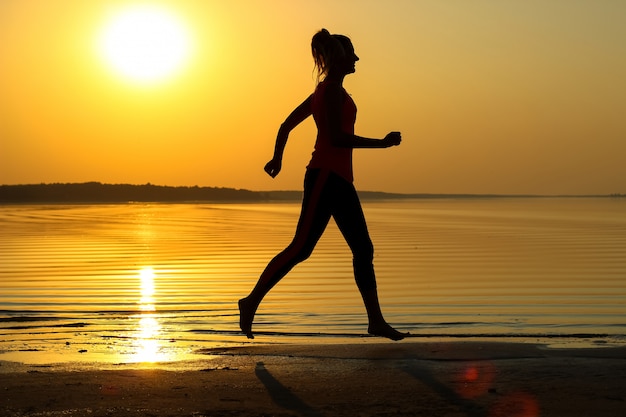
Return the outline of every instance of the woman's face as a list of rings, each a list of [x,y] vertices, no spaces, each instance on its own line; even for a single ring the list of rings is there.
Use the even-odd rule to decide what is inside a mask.
[[[345,54],[345,59],[342,63],[342,69],[345,74],[355,73],[355,63],[360,59],[355,53],[353,45],[350,41],[343,41],[342,43],[344,48]]]

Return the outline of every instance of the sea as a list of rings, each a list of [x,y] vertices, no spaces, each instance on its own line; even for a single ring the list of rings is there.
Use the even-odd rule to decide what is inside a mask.
[[[384,343],[383,339],[368,336],[366,314],[354,281],[350,250],[332,220],[311,257],[294,268],[268,295],[258,310],[254,324],[255,340],[249,340],[239,333],[237,300],[247,295],[270,259],[291,242],[299,213],[299,202],[252,203],[169,203],[0,205],[0,361],[39,363],[78,361],[122,363],[146,363],[188,360],[211,349],[252,344]],[[362,201],[375,251],[375,267],[381,306],[387,321],[416,341],[481,340],[527,342],[574,347],[626,346],[626,199],[607,197],[444,197]]]

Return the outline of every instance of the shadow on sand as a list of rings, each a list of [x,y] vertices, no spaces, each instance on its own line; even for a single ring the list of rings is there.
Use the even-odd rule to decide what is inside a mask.
[[[411,357],[407,357],[408,361],[404,361],[402,366],[393,365],[390,371],[400,370],[430,389],[435,396],[459,411],[463,415],[469,417],[488,417],[488,411],[484,407],[459,393],[454,387],[439,380],[426,364],[414,362]],[[322,417],[325,416],[295,394],[291,389],[284,385],[271,374],[263,362],[256,362],[255,375],[264,385],[275,404],[286,410],[293,412],[305,417]],[[341,387],[328,386],[329,390],[341,389]],[[355,397],[354,401],[359,401]],[[416,403],[420,402],[417,398]],[[408,412],[412,410],[404,410]]]
[[[297,396],[288,388],[276,379],[265,367],[264,362],[257,362],[255,369],[255,373],[257,377],[265,386],[267,388],[268,392],[275,403],[285,409],[293,411],[305,417],[323,417],[323,415],[319,413]]]

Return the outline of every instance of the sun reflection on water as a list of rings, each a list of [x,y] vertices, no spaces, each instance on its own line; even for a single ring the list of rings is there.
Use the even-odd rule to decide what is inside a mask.
[[[131,356],[131,362],[154,362],[167,361],[170,357],[163,349],[160,338],[162,331],[161,325],[156,314],[156,304],[154,298],[156,289],[155,284],[156,273],[151,267],[145,267],[139,271],[140,285],[140,298],[138,303],[138,307],[141,313],[139,317],[137,329],[135,334],[136,342],[135,349]]]
[[[140,318],[137,335],[137,345],[134,357],[137,362],[155,362],[162,361],[167,359],[166,355],[160,349],[159,335],[161,332],[161,327],[156,317],[152,315],[145,315]]]
[[[141,297],[139,301],[139,309],[142,311],[155,311],[155,305],[154,301],[153,296],[155,292],[155,284],[154,286],[155,273],[153,269],[149,267],[147,267],[140,270],[139,274],[140,280],[140,291]]]

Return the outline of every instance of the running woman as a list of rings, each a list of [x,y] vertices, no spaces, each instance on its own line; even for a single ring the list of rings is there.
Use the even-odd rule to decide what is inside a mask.
[[[295,109],[279,127],[273,157],[263,169],[273,178],[281,171],[283,154],[290,132],[312,114],[318,131],[314,150],[305,175],[302,207],[294,238],[290,244],[270,261],[250,294],[239,301],[240,319],[240,329],[249,338],[253,339],[252,324],[257,308],[267,293],[296,265],[309,257],[332,217],[352,251],[355,280],[365,305],[369,323],[367,331],[371,334],[399,341],[409,334],[399,332],[386,322],[380,309],[373,263],[373,248],[360,202],[353,183],[352,152],[353,148],[385,148],[399,145],[401,140],[400,132],[391,132],[382,139],[371,139],[354,135],[357,106],[343,87],[344,76],[355,72],[355,64],[359,59],[356,55],[351,40],[343,35],[329,33],[325,28],[313,36],[311,45],[314,61],[318,74],[318,83],[314,92]]]

